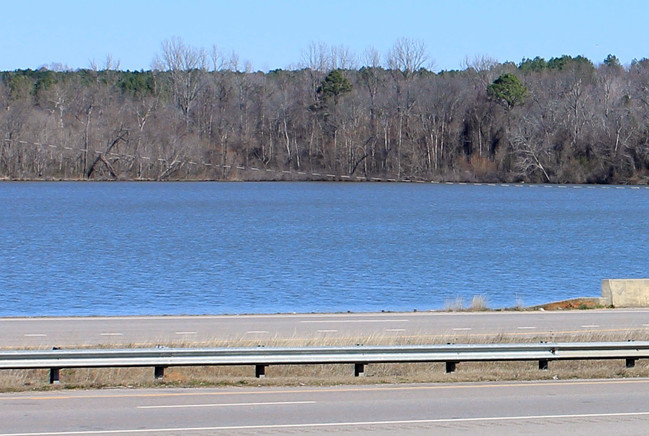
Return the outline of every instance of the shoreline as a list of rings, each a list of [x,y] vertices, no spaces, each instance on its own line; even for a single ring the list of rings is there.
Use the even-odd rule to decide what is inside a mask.
[[[108,315],[103,314],[93,315],[28,315],[6,316],[0,315],[0,320],[23,319],[113,319],[117,318],[132,319],[149,319],[153,318],[166,319],[224,317],[276,317],[299,316],[335,316],[346,315],[369,316],[389,314],[453,314],[470,313],[474,314],[485,313],[524,313],[578,310],[617,310],[613,307],[607,307],[600,304],[600,297],[580,297],[571,299],[557,301],[521,308],[479,308],[475,309],[469,308],[456,310],[452,309],[426,310],[400,311],[364,311],[356,312],[352,311],[328,312],[300,312],[246,313],[182,314],[142,314]],[[623,309],[645,309],[640,307]]]
[[[57,179],[36,178],[22,179],[0,178],[0,183],[109,183],[113,184],[120,183],[162,183],[166,184],[173,183],[224,183],[228,184],[237,183],[360,183],[383,184],[393,184],[397,183],[412,184],[465,185],[482,186],[551,187],[591,187],[649,189],[649,179],[644,183],[565,183],[553,182],[539,183],[500,181],[482,181],[411,179],[397,179],[389,177],[358,177],[353,179],[348,177],[332,175],[326,178],[302,179],[239,179],[233,180],[211,179],[166,179],[162,180],[150,179],[85,179],[79,178]]]

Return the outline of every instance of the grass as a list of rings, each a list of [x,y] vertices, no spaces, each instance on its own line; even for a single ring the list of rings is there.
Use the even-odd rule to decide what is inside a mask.
[[[485,311],[489,310],[486,297],[483,295],[474,295],[469,306],[465,308],[464,303],[464,297],[458,296],[453,299],[449,299],[445,301],[444,310],[453,312],[464,311]]]
[[[474,311],[487,311],[488,309],[487,300],[485,296],[481,295],[475,295],[472,297],[472,301],[469,310]]]
[[[459,363],[455,373],[445,374],[445,363],[370,364],[365,367],[365,377],[353,377],[353,365],[347,364],[311,365],[286,365],[268,366],[265,379],[254,378],[254,366],[174,367],[166,369],[164,380],[154,380],[152,367],[140,368],[61,369],[61,384],[49,385],[49,370],[0,370],[0,391],[15,391],[87,388],[133,387],[292,386],[302,385],[317,386],[348,384],[417,383],[498,381],[556,379],[631,377],[649,377],[649,360],[637,360],[635,368],[626,368],[624,359],[615,360],[559,361],[550,362],[548,371],[539,371],[537,362],[473,362]],[[404,336],[380,336],[323,339],[277,338],[262,343],[250,340],[214,341],[205,343],[177,342],[163,344],[169,347],[252,347],[260,345],[268,347],[302,346],[377,345],[411,345],[457,343],[510,343],[550,341],[561,342],[576,342],[648,340],[646,333],[638,331],[594,333],[576,335],[528,336],[501,335],[491,336],[474,335]],[[152,347],[152,344],[133,344],[132,347]]]

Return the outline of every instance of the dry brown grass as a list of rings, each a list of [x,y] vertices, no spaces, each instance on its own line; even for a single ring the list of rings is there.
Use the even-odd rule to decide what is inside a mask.
[[[6,391],[123,387],[194,387],[227,386],[325,386],[335,385],[457,382],[502,381],[527,380],[649,377],[649,361],[639,360],[634,368],[625,368],[625,360],[565,361],[550,362],[548,371],[539,370],[537,362],[475,362],[459,363],[455,372],[446,374],[444,363],[373,364],[366,366],[364,377],[353,377],[353,365],[301,365],[271,366],[266,369],[266,378],[258,379],[254,377],[254,368],[250,366],[190,367],[167,368],[164,380],[153,380],[153,368],[66,369],[61,371],[61,385],[48,385],[48,370],[5,370],[0,373],[0,390]]]
[[[623,377],[649,377],[649,360],[637,360],[635,368],[626,368],[624,359],[611,360],[573,361],[550,361],[548,370],[538,370],[538,362],[476,362],[458,363],[455,373],[445,374],[445,363],[372,364],[365,366],[365,377],[354,377],[352,364],[269,366],[266,370],[266,377],[261,379],[254,378],[254,366],[174,367],[166,369],[164,380],[154,380],[152,368],[61,369],[61,384],[49,385],[49,370],[0,370],[0,391],[40,390],[70,388],[140,387],[169,386],[268,386],[364,384],[457,382]],[[265,341],[242,340],[230,341],[219,340],[205,343],[179,342],[163,344],[170,347],[246,347],[262,345],[268,347],[302,346],[375,345],[411,345],[457,343],[513,343],[549,341],[566,342],[648,340],[646,333],[635,331],[616,332],[606,333],[590,333],[575,335],[528,335],[524,336],[510,335],[487,336],[479,335],[399,336],[377,336],[358,338],[335,338],[321,339],[277,338]],[[152,346],[145,344],[135,344],[131,347]]]

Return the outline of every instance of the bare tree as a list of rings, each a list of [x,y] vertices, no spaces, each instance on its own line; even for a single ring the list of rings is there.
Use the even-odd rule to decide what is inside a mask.
[[[201,48],[196,48],[186,45],[182,39],[175,37],[162,43],[162,53],[153,61],[153,69],[169,73],[173,93],[177,104],[185,118],[186,124],[189,125],[190,119],[190,112],[203,84],[203,77],[207,69],[207,58],[205,50]]]
[[[101,70],[106,71],[115,71],[120,70],[121,61],[113,59],[112,55],[108,54],[105,59],[103,66],[100,67],[94,59],[90,61],[90,70],[97,72]]]
[[[325,74],[324,73],[331,69],[332,62],[331,57],[331,52],[326,43],[322,42],[311,42],[308,47],[302,51],[301,59],[302,57],[301,66],[305,68]]]
[[[397,179],[401,179],[402,167],[402,157],[403,133],[404,123],[409,116],[411,108],[414,104],[414,94],[411,90],[412,81],[414,73],[420,70],[428,59],[426,52],[424,42],[405,38],[400,38],[394,44],[387,57],[387,63],[393,78],[396,90],[397,129],[396,148],[397,170]]]
[[[355,69],[357,66],[357,57],[353,54],[349,48],[343,45],[333,46],[330,49],[330,62],[329,69],[339,69],[346,70]]]
[[[387,63],[389,68],[393,70],[399,70],[407,77],[411,75],[425,66],[429,59],[426,50],[424,42],[420,40],[415,40],[407,38],[399,38],[394,44],[387,56]]]
[[[217,72],[222,70],[226,67],[226,63],[224,59],[223,55],[218,48],[218,47],[215,43],[211,49],[209,57],[210,67],[211,72]]]
[[[477,82],[477,86],[481,89],[483,89],[493,82],[497,76],[496,68],[500,65],[495,58],[484,55],[477,55],[472,58],[466,57],[462,64],[463,69],[474,74]]]
[[[531,119],[524,117],[516,126],[512,135],[512,140],[516,161],[516,167],[525,181],[551,183],[553,182],[544,162],[551,160],[552,150],[548,138],[539,137],[538,127],[540,123],[536,120]],[[537,172],[542,175],[541,181],[537,176]]]

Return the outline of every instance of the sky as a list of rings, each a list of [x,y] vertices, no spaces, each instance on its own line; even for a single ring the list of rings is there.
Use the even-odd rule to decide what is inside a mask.
[[[73,69],[88,68],[95,63],[101,69],[109,57],[123,70],[149,70],[156,55],[161,54],[163,41],[179,38],[189,47],[210,50],[215,46],[228,57],[234,52],[242,65],[249,63],[253,70],[292,69],[300,66],[309,45],[323,43],[329,46],[343,46],[359,56],[369,47],[385,56],[398,38],[406,38],[424,43],[430,61],[428,67],[433,71],[461,69],[477,58],[486,57],[501,62],[510,61],[518,63],[524,58],[543,57],[547,60],[561,55],[584,56],[599,65],[608,54],[614,54],[626,66],[634,59],[649,58],[649,33],[645,30],[649,19],[649,0],[518,0],[400,0],[266,0],[78,0],[24,0],[2,2],[2,13],[5,18],[0,28],[0,70],[63,66]]]

